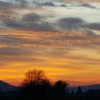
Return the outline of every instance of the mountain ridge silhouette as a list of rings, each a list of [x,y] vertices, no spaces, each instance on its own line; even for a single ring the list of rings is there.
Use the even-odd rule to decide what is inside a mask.
[[[11,91],[15,90],[17,87],[17,86],[10,85],[10,84],[4,81],[0,80],[0,89],[2,92]]]
[[[10,84],[4,81],[0,80],[0,89],[2,92],[11,91],[12,91],[18,88],[18,87]],[[92,85],[81,86],[82,92],[85,92],[89,90],[95,90],[100,89],[100,84],[90,84]],[[71,87],[73,86],[69,87],[69,92],[71,92],[73,90],[75,93],[77,91],[78,87],[79,86]]]
[[[100,89],[100,84],[92,84],[90,85],[80,86],[82,90],[82,92],[85,92],[89,90],[96,90]],[[69,87],[69,91],[70,93],[73,89],[74,92],[77,92],[78,86],[74,87]]]

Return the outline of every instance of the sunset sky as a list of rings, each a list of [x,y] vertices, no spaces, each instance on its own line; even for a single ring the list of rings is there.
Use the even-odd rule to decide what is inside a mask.
[[[24,77],[24,73],[34,68],[39,69],[44,71],[47,76],[51,81],[55,81],[61,79],[66,81],[72,86],[84,85],[95,84],[100,84],[100,0],[0,0],[0,79],[14,85],[19,85],[22,81]]]

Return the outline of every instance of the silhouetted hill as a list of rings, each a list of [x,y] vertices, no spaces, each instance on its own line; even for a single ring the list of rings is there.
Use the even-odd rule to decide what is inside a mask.
[[[82,92],[86,92],[87,90],[91,90],[91,89],[95,90],[100,89],[100,84],[94,84],[94,85],[82,86],[81,85]],[[69,87],[69,92],[71,92],[73,90],[75,93],[77,91],[78,87]]]
[[[2,92],[15,90],[17,87],[9,84],[5,82],[0,80],[0,89]]]

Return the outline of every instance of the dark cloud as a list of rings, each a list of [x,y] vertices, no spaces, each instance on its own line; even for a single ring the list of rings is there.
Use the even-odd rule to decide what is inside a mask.
[[[87,27],[93,30],[95,30],[100,31],[100,23],[91,23],[87,25]]]
[[[23,18],[24,19],[28,21],[34,21],[34,22],[42,20],[41,19],[41,18],[38,14],[34,13],[31,13],[24,15]]]
[[[52,2],[42,2],[41,5],[44,6],[57,6]]]
[[[99,3],[100,1],[100,0],[57,0],[56,1],[63,2],[67,2],[74,3],[72,2],[84,3]]]
[[[93,9],[98,9],[98,8],[89,4],[82,4],[81,6]]]
[[[26,49],[26,48],[12,47],[4,47],[0,48],[0,55],[6,55],[15,56],[24,55],[28,55],[32,53],[32,50]]]
[[[20,46],[39,47],[47,47],[49,46],[62,47],[60,48],[65,47],[69,44],[72,45],[79,45],[83,46],[90,45],[100,45],[100,37],[95,35],[96,34],[92,31],[95,30],[99,30],[100,28],[95,25],[95,23],[87,23],[83,20],[79,18],[65,18],[61,19],[56,23],[58,24],[50,24],[43,21],[43,17],[42,17],[35,13],[30,13],[23,16],[23,18],[27,20],[24,23],[23,20],[18,20],[20,21],[14,20],[2,20],[2,23],[6,25],[4,26],[10,29],[10,28],[19,29],[17,30],[22,29],[23,31],[27,30],[28,33],[29,34],[30,34],[28,31],[36,31],[36,32],[31,34],[37,34],[37,39],[36,38],[35,40],[33,35],[33,39],[28,38],[26,34],[25,37],[23,34],[22,36],[19,34],[14,36],[13,34],[11,35],[1,35],[0,42],[2,43],[6,43],[6,45],[15,46],[13,45]],[[68,34],[68,32],[60,34],[62,33],[58,31],[55,32],[57,26],[58,29],[66,30],[64,31],[70,31]],[[65,45],[65,40],[66,42],[67,44],[66,44]],[[35,33],[38,31],[39,33]],[[77,32],[79,33],[81,34],[77,34]],[[96,25],[100,26],[99,24]],[[74,32],[76,33],[73,33]],[[88,34],[85,34],[86,33]],[[26,38],[23,38],[24,37]]]
[[[66,30],[73,31],[85,31],[87,33],[91,31],[92,35],[93,34],[92,30],[100,30],[100,23],[88,23],[85,21],[79,18],[62,18],[64,19],[60,19],[57,23],[59,24],[57,25]]]
[[[9,8],[12,6],[12,3],[1,1],[0,2],[0,8],[10,7]]]
[[[14,46],[12,47],[6,47],[0,48],[0,63],[2,66],[6,66],[7,65],[8,67],[9,63],[11,66],[12,63],[19,62],[29,62],[27,63],[31,62],[29,63],[35,62],[33,63],[42,62],[48,61],[41,58],[37,58],[38,55],[40,55],[36,52],[37,51],[30,48],[18,47]]]
[[[66,4],[62,4],[59,6],[63,7],[67,7]]]
[[[39,7],[40,5],[40,7],[44,6],[47,7],[45,6],[49,7],[47,6],[56,7],[67,7],[66,4],[62,3],[58,3],[58,4],[51,1],[43,2],[38,2],[34,1],[35,4]]]
[[[6,19],[8,18],[4,19],[1,19],[2,25],[4,25],[6,27],[18,29],[23,29],[21,28],[25,29],[29,30],[27,29],[32,30],[46,30],[50,31],[55,30],[55,27],[51,24],[47,24],[49,23],[42,20],[47,18],[43,17],[42,17],[35,13],[27,13],[29,14],[25,14],[22,19],[18,18],[19,17],[12,18]]]
[[[59,24],[71,25],[69,24],[73,25],[71,24],[75,25],[79,25],[83,23],[84,21],[78,18],[66,18],[59,20]]]
[[[71,31],[74,30],[74,31],[77,30],[77,31],[80,30],[81,26],[84,25],[84,21],[79,18],[63,18],[65,19],[61,19],[58,21],[58,25],[64,29],[67,30]]]
[[[18,16],[19,14],[18,10],[20,10],[22,13],[22,9],[23,10],[29,9],[28,4],[28,2],[24,0],[16,0],[18,1],[8,2],[0,1],[0,17],[1,15],[6,16]]]
[[[0,7],[1,11],[5,10],[9,10],[10,8],[10,10],[19,9],[19,7],[22,8],[23,6],[22,5],[24,4],[22,0],[20,3],[15,3],[15,4],[11,2],[8,2],[0,1]]]
[[[5,1],[0,1],[0,14],[13,14],[14,13],[13,8],[14,10],[14,7],[12,3],[4,2]]]
[[[21,7],[27,7],[29,3],[28,1],[24,0],[15,0],[14,2],[15,6],[17,4]]]

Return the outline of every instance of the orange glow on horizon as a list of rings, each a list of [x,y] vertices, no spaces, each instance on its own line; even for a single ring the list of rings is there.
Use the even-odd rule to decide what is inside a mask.
[[[62,34],[55,32],[48,32],[44,31],[40,33],[43,35],[39,35],[39,32],[33,31],[27,31],[13,30],[9,30],[7,31],[3,31],[7,37],[18,39],[18,41],[16,41],[16,40],[12,43],[6,41],[0,43],[0,46],[2,54],[0,54],[1,59],[0,60],[1,65],[0,66],[0,79],[8,82],[11,84],[15,85],[19,85],[22,81],[24,78],[24,73],[31,69],[35,69],[34,68],[38,69],[43,70],[49,79],[54,82],[55,81],[61,79],[68,81],[71,86],[76,86],[82,84],[91,84],[98,83],[99,81],[100,73],[99,75],[100,67],[99,69],[100,64],[99,62],[100,58],[100,54],[98,53],[100,49],[99,46],[91,46],[93,42],[99,43],[100,37],[100,36],[92,36],[87,38],[87,35],[76,33],[72,33],[61,32]],[[83,40],[79,39],[80,38],[75,39],[72,37],[77,36],[83,38]],[[62,36],[67,38],[68,39],[62,39]],[[90,46],[85,46],[86,43],[90,45]],[[70,37],[69,40],[67,37]],[[59,41],[55,40],[58,39]]]

